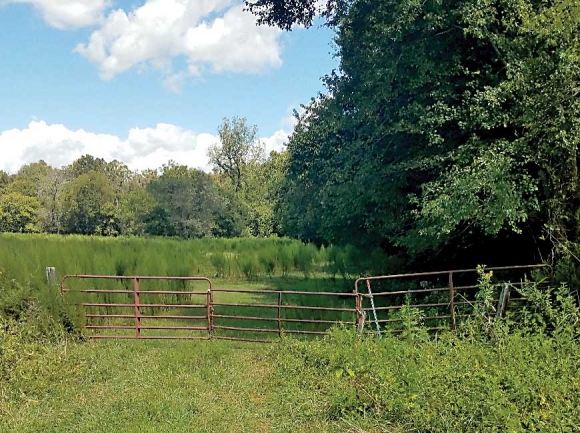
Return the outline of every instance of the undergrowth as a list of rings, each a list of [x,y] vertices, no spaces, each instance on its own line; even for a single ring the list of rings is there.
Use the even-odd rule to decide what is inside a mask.
[[[288,410],[294,410],[301,423],[310,419],[341,420],[354,431],[391,432],[575,432],[580,430],[580,379],[579,312],[574,296],[565,285],[541,291],[536,283],[526,282],[512,289],[527,297],[530,302],[505,319],[498,315],[492,299],[491,275],[480,268],[480,289],[474,309],[474,316],[465,322],[456,333],[446,332],[429,337],[423,325],[421,312],[407,305],[399,313],[403,329],[400,335],[385,333],[381,339],[371,335],[360,335],[347,328],[334,329],[324,339],[309,341],[286,339],[271,352],[276,364],[276,386],[280,387],[278,404]]]

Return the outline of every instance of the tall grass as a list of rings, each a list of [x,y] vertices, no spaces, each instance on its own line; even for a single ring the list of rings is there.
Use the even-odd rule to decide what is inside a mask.
[[[259,239],[255,238],[182,240],[163,238],[146,238],[126,237],[112,238],[72,235],[64,236],[40,234],[14,234],[2,233],[0,237],[0,268],[22,283],[39,287],[45,285],[45,268],[49,266],[56,267],[58,275],[75,274],[185,276],[201,276],[231,280],[254,280],[258,278],[279,276],[283,277],[300,276],[307,278],[315,275],[334,278],[340,276],[347,279],[364,274],[386,272],[393,268],[393,260],[380,251],[363,251],[350,246],[321,248],[294,240],[283,238]]]
[[[315,246],[287,239],[227,239],[179,240],[155,238],[108,238],[73,236],[0,234],[0,266],[14,278],[24,283],[42,286],[45,282],[44,269],[49,266],[55,266],[59,275],[72,274],[149,275],[170,276],[196,275],[229,279],[254,279],[261,276],[288,275],[295,273],[306,275],[320,271],[324,265],[323,256]]]
[[[0,267],[8,280],[13,279],[32,292],[31,296],[57,297],[54,288],[47,288],[45,267],[54,266],[60,279],[65,275],[85,274],[129,276],[203,276],[212,279],[218,287],[227,287],[284,290],[351,292],[351,281],[336,282],[326,271],[335,256],[329,256],[326,249],[288,239],[225,239],[181,240],[162,238],[113,238],[74,236],[0,234]],[[79,329],[85,324],[82,313],[103,314],[127,314],[125,307],[97,306],[85,311],[79,306],[82,302],[132,304],[133,293],[108,293],[90,294],[68,293],[66,297],[67,305],[76,305],[68,314],[75,319],[75,324]],[[67,280],[67,289],[84,289],[133,290],[132,280],[73,280]],[[141,280],[140,290],[205,291],[208,283],[180,281],[147,281]],[[320,306],[353,307],[353,299],[323,298],[309,296],[293,295],[284,297],[283,304]],[[352,320],[352,314],[327,311],[297,310],[282,309],[282,318],[295,319]],[[146,294],[141,303],[181,304],[186,303],[204,304],[206,299],[195,295],[193,300],[183,295],[165,295]],[[261,295],[252,300],[242,299],[246,295],[222,294],[222,302],[247,303],[277,303],[277,296]],[[255,310],[251,305],[247,307],[222,308],[221,314],[252,315],[276,314],[276,309]],[[235,325],[262,328],[273,325],[265,321],[235,323],[225,319],[216,321],[225,326]],[[323,331],[330,325],[315,326],[304,323],[296,324],[288,323],[289,328]],[[355,255],[347,249],[331,247],[342,262]],[[199,315],[198,310],[173,310],[174,314]],[[157,314],[154,307],[142,307],[142,314]],[[116,325],[129,325],[130,319],[120,319],[109,323]],[[91,325],[106,324],[99,319],[93,319]],[[350,262],[349,269],[353,274],[357,265]],[[7,289],[17,298],[22,296],[11,289]],[[346,279],[349,273],[342,272]]]

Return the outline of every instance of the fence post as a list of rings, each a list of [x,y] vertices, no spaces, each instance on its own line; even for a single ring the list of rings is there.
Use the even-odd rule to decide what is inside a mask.
[[[282,297],[282,293],[280,290],[278,293],[278,334],[280,339],[282,335],[281,313]]]
[[[213,293],[211,283],[210,281],[210,286],[207,292],[207,297],[206,301],[207,307],[207,312],[208,332],[208,337],[210,340],[213,336]]]
[[[141,329],[140,308],[140,300],[139,291],[140,293],[139,284],[139,279],[135,277],[134,282],[134,304],[135,326],[135,330],[137,339],[141,338]]]
[[[505,317],[506,312],[510,296],[511,288],[510,283],[504,283],[504,284],[499,297],[498,307],[496,313],[496,318],[501,318]]]
[[[453,332],[456,328],[456,324],[454,308],[454,289],[453,276],[453,272],[449,272],[449,285],[450,307],[450,326]]]
[[[355,321],[356,333],[362,333],[364,328],[365,323],[365,315],[363,309],[362,311],[363,305],[363,298],[361,292],[359,294],[358,285],[360,278],[355,281],[355,287],[354,291],[355,295]]]
[[[47,283],[50,285],[56,285],[58,284],[57,280],[57,276],[55,267],[46,267],[46,273]]]
[[[371,287],[371,283],[369,279],[366,279],[366,284],[373,314],[374,319],[375,321],[377,332],[378,337],[381,338],[381,334],[380,327],[376,310],[372,291]]]
[[[363,299],[362,295],[357,292],[355,298],[356,320],[356,332],[360,334],[364,329],[366,316],[364,311],[362,311],[363,305]]]

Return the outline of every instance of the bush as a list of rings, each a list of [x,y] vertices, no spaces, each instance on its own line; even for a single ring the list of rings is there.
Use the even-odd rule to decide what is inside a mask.
[[[281,272],[282,276],[287,277],[292,268],[293,262],[291,253],[289,251],[289,247],[281,245],[278,250],[276,260],[279,268]]]
[[[310,244],[304,244],[296,246],[293,252],[293,259],[295,268],[303,274],[306,279],[312,272],[314,261],[317,251],[315,246]]]
[[[219,278],[224,278],[229,275],[230,271],[229,266],[229,262],[225,254],[226,253],[219,253],[215,252],[210,254],[210,260],[211,264],[215,271],[215,276]]]
[[[252,281],[256,279],[262,272],[262,268],[256,254],[243,254],[239,259],[240,269],[244,277],[248,280]]]
[[[551,339],[543,335],[512,335],[500,346],[488,340],[471,341],[446,333],[434,340],[399,339],[390,335],[380,339],[357,336],[352,330],[336,329],[323,340],[304,342],[286,340],[272,351],[280,367],[277,376],[284,397],[278,404],[291,406],[300,414],[299,408],[317,402],[304,417],[322,417],[328,420],[342,419],[364,430],[379,427],[381,431],[458,432],[504,431],[516,432],[533,431],[575,431],[580,424],[580,379],[577,370],[580,360],[580,349],[572,339],[561,337]]]
[[[274,275],[277,267],[276,258],[276,247],[269,247],[267,248],[263,248],[259,250],[258,255],[260,263],[266,274],[270,277]]]
[[[372,334],[360,335],[344,327],[333,329],[323,340],[307,341],[285,340],[271,352],[280,367],[277,373],[277,385],[281,387],[284,397],[278,404],[296,408],[307,408],[314,400],[318,405],[299,416],[330,420],[342,420],[359,432],[365,429],[383,431],[453,432],[507,431],[511,432],[550,431],[574,432],[580,425],[580,376],[577,371],[580,364],[580,313],[574,297],[566,286],[544,290],[538,284],[527,281],[513,288],[528,299],[526,306],[515,311],[507,318],[497,317],[493,301],[498,287],[492,283],[492,274],[480,268],[480,288],[474,308],[474,315],[458,333],[444,332],[431,339],[425,331],[422,313],[407,303],[396,315],[401,322],[403,332],[397,336],[386,333],[380,340]]]

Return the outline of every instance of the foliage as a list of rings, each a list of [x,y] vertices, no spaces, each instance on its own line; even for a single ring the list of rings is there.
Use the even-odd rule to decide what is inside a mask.
[[[210,236],[214,227],[215,215],[222,205],[218,190],[209,175],[201,171],[173,164],[164,167],[164,171],[162,175],[148,184],[147,189],[159,205],[153,211],[159,220],[165,227],[157,228],[153,231],[147,231],[151,234],[175,234],[183,238],[194,238]],[[147,218],[149,227],[156,222],[150,212]]]
[[[277,194],[284,175],[285,159],[283,155],[273,152],[266,158],[263,144],[257,139],[257,127],[248,125],[246,119],[234,117],[232,120],[225,118],[218,129],[220,141],[211,146],[207,153],[215,175],[215,180],[225,199],[225,205],[216,222],[218,235],[233,236],[250,236],[267,237],[277,232],[277,225],[274,205],[278,198]]]
[[[257,16],[259,25],[264,25],[277,26],[285,30],[291,30],[294,26],[299,25],[307,27],[311,26],[318,15],[325,17],[329,26],[336,25],[339,13],[344,10],[351,0],[326,0],[322,1],[308,0],[294,0],[290,1],[268,0],[245,0],[245,4],[248,10]]]
[[[580,16],[574,0],[543,2],[523,0],[456,1],[356,0],[338,18],[336,45],[341,68],[326,77],[328,94],[315,97],[300,116],[289,144],[288,176],[283,188],[280,211],[285,234],[319,242],[377,245],[392,253],[403,251],[413,259],[425,258],[432,251],[454,254],[459,250],[503,240],[502,249],[519,251],[533,239],[544,254],[550,252],[540,239],[546,226],[559,239],[579,240],[574,213],[578,203],[577,153],[580,110],[577,95],[580,78]],[[297,17],[291,8],[305,6],[295,2],[287,6],[290,21]],[[527,261],[539,260],[538,254],[531,254]]]
[[[475,307],[485,320],[477,318],[457,333],[443,332],[430,338],[425,331],[421,312],[411,307],[410,298],[397,317],[403,325],[402,338],[385,332],[380,340],[373,335],[356,335],[352,329],[336,328],[319,341],[285,338],[269,347],[218,341],[198,342],[192,353],[191,343],[162,341],[80,342],[69,318],[74,313],[63,308],[57,288],[48,289],[39,273],[49,258],[61,273],[92,272],[126,274],[186,275],[192,271],[183,262],[197,269],[221,268],[224,275],[230,267],[247,279],[257,279],[266,269],[262,255],[276,258],[274,275],[285,261],[295,279],[303,270],[300,257],[312,257],[313,274],[320,271],[333,249],[341,258],[358,258],[356,249],[320,248],[285,239],[211,239],[182,241],[163,239],[0,234],[0,262],[8,266],[0,275],[0,430],[24,432],[55,428],[65,431],[172,431],[198,424],[222,431],[400,431],[448,432],[509,431],[575,431],[579,425],[580,381],[579,314],[572,295],[565,287],[542,292],[537,284],[527,283],[519,290],[529,298],[529,306],[504,319],[495,317],[491,300],[495,290],[490,273],[480,268],[481,307]],[[300,278],[294,281],[287,277],[290,289],[317,290],[316,281]],[[498,332],[482,332],[481,322]],[[232,415],[241,422],[231,424]]]
[[[214,144],[209,148],[208,153],[209,161],[214,167],[214,171],[225,176],[229,181],[236,192],[240,190],[244,183],[245,172],[248,165],[252,165],[261,162],[264,158],[264,151],[263,146],[257,138],[257,126],[248,126],[245,118],[240,118],[234,117],[232,120],[224,118],[222,123],[218,129],[220,142]]]
[[[541,334],[526,336],[518,334],[507,337],[501,346],[485,340],[467,340],[446,333],[434,340],[412,340],[386,336],[381,339],[359,337],[348,329],[334,331],[322,341],[299,342],[292,340],[284,341],[282,349],[277,347],[272,353],[278,366],[276,386],[281,387],[280,405],[290,410],[292,406],[303,423],[313,419],[337,420],[344,419],[361,431],[426,431],[435,432],[522,431],[574,431],[580,423],[576,409],[580,380],[576,369],[580,360],[580,351],[576,342],[564,337],[553,340]]]
[[[284,175],[285,155],[274,152],[266,158],[263,152],[263,145],[258,141],[256,128],[247,126],[245,119],[235,118],[231,121],[226,118],[220,127],[221,139],[227,145],[217,144],[211,148],[223,170],[217,166],[213,175],[169,161],[159,169],[150,169],[139,172],[131,171],[122,161],[108,161],[85,154],[64,168],[54,168],[42,161],[25,165],[14,175],[0,173],[0,196],[13,203],[17,199],[23,219],[34,216],[34,222],[21,222],[13,215],[4,215],[6,227],[2,230],[19,231],[42,231],[48,233],[98,234],[104,236],[131,235],[146,235],[190,237],[224,237],[251,236],[267,237],[278,232],[279,223],[273,207]],[[34,212],[25,207],[29,205],[35,208]]]
[[[38,217],[39,203],[36,198],[23,195],[19,193],[12,192],[0,195],[0,232],[8,232],[31,233],[39,231]]]
[[[229,279],[240,279],[245,277],[243,267],[249,262],[251,277],[264,276],[294,277],[306,275],[319,278],[325,277],[326,257],[316,246],[285,238],[251,239],[242,238],[232,239],[196,239],[182,240],[176,239],[128,237],[106,238],[72,235],[68,236],[0,234],[0,262],[13,279],[36,286],[45,286],[44,268],[54,266],[61,277],[66,274],[153,275],[199,275]],[[355,263],[348,263],[349,268],[355,269]],[[339,252],[343,250],[339,247],[332,247]]]
[[[118,232],[115,226],[114,192],[103,172],[91,171],[81,175],[68,185],[63,194],[63,207],[65,226],[68,232],[90,235],[95,234],[113,234]]]

